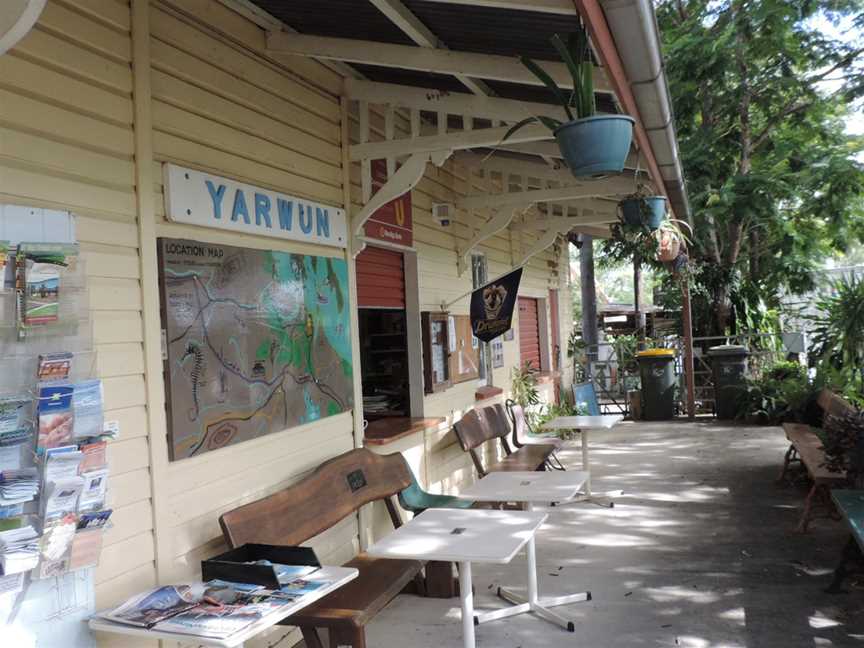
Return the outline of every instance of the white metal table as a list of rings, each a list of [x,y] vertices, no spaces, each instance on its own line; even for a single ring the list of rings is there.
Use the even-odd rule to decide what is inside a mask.
[[[356,578],[360,572],[354,568],[326,566],[308,575],[309,580],[325,580],[331,583],[320,588],[267,615],[227,638],[217,638],[147,629],[114,622],[95,616],[89,620],[89,626],[92,631],[105,632],[135,636],[153,640],[168,640],[200,646],[224,648],[242,648],[245,642],[275,625],[281,620],[295,613]]]
[[[509,563],[519,550],[527,543],[530,556],[534,554],[534,535],[548,516],[541,512],[464,509],[428,509],[367,549],[369,555],[386,558],[458,562],[464,648],[475,648],[474,613],[471,564],[475,562],[504,564]]]
[[[522,502],[528,511],[533,511],[536,504],[554,502],[573,501],[587,482],[588,473],[583,471],[554,472],[550,471],[537,472],[502,471],[490,473],[461,492],[458,497],[476,501],[495,502]],[[576,630],[573,622],[553,612],[549,608],[567,604],[591,600],[590,591],[555,597],[539,598],[535,543],[532,539],[527,548],[528,557],[528,599],[502,587],[498,587],[498,595],[513,605],[511,607],[477,615],[477,624],[524,613],[532,613],[546,620],[557,624],[572,633]]]
[[[591,490],[588,442],[589,432],[595,430],[608,430],[612,428],[623,420],[623,415],[614,415],[584,416],[560,416],[542,425],[542,429],[548,431],[575,431],[580,433],[582,456],[582,470],[589,474],[585,485],[584,496],[573,501],[589,501],[601,505],[610,507],[615,506],[608,497],[593,497]]]

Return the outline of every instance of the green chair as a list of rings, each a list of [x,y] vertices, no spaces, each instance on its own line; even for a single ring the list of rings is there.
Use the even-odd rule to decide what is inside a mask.
[[[412,484],[398,494],[398,499],[401,507],[415,515],[415,516],[430,508],[450,508],[467,509],[473,505],[473,501],[447,495],[432,494],[422,489],[412,471],[410,471]]]

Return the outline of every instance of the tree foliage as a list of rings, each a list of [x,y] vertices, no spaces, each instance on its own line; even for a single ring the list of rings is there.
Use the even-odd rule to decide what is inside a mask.
[[[864,0],[660,0],[657,12],[663,38],[667,73],[674,104],[680,149],[690,196],[694,237],[689,256],[702,268],[694,272],[694,318],[700,334],[724,333],[730,326],[746,325],[748,309],[774,307],[780,290],[807,291],[812,285],[811,273],[824,257],[864,238],[864,172],[856,157],[864,149],[861,139],[845,134],[844,123],[864,95],[863,47],[852,35],[864,24]],[[833,23],[856,31],[839,40],[827,36],[825,27]]]

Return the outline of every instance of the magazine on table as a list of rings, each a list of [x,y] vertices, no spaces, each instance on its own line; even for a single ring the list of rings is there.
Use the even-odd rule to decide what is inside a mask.
[[[282,583],[279,590],[269,590],[260,585],[229,582],[222,580],[212,580],[206,583],[199,583],[161,587],[135,596],[116,608],[99,614],[101,618],[118,623],[168,632],[218,638],[227,638],[271,614],[293,606],[297,600],[329,584],[329,581],[294,578]]]

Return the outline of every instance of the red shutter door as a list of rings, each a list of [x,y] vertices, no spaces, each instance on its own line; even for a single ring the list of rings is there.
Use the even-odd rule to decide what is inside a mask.
[[[405,308],[405,290],[403,253],[380,248],[367,246],[356,258],[356,267],[358,299],[358,305],[362,308]]]
[[[520,363],[523,367],[529,361],[532,369],[538,372],[541,368],[540,355],[540,345],[538,307],[538,301],[532,298],[518,297],[519,320]]]

